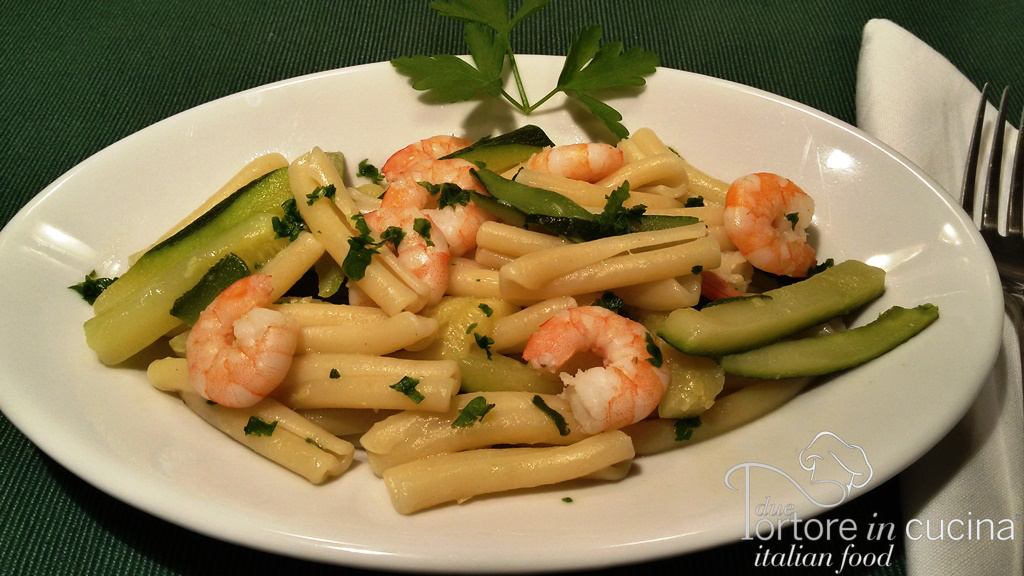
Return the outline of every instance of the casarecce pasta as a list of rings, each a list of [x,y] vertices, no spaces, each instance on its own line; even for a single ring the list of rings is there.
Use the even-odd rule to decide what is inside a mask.
[[[151,363],[147,374],[155,388],[180,395],[187,407],[240,443],[316,484],[343,474],[352,464],[356,444],[366,452],[370,469],[384,480],[396,509],[404,514],[473,496],[584,478],[613,481],[626,477],[634,456],[686,445],[725,432],[776,407],[801,389],[803,380],[732,389],[715,361],[685,356],[655,335],[667,312],[697,305],[701,296],[745,293],[752,272],[727,234],[724,213],[728,185],[696,169],[646,128],[613,146],[594,144],[566,146],[556,162],[576,164],[573,178],[562,175],[554,160],[531,163],[526,156],[501,172],[522,186],[555,194],[571,216],[544,214],[544,195],[528,200],[542,212],[526,213],[527,223],[507,221],[509,211],[490,213],[484,202],[492,191],[468,176],[484,169],[465,160],[440,157],[467,144],[442,135],[406,147],[385,164],[386,184],[356,187],[352,177],[345,181],[342,156],[314,149],[290,162],[276,154],[259,157],[148,251],[131,259],[141,269],[160,267],[161,253],[183,252],[182,263],[209,246],[196,238],[215,224],[228,231],[209,232],[212,239],[234,233],[231,252],[240,262],[242,278],[264,276],[271,304],[245,302],[224,287],[240,283],[218,267],[229,257],[188,278],[193,288],[153,315],[153,327],[133,332],[135,339],[163,333],[176,354]],[[218,378],[189,351],[196,341],[240,347],[248,358],[265,351],[268,326],[287,331],[294,350],[268,393],[249,390],[253,403],[229,409],[212,388],[195,389],[196,377]],[[152,308],[160,278],[126,280],[99,298],[87,339],[105,363],[116,364],[152,343],[111,335],[139,301]],[[262,186],[276,204],[258,209],[259,218],[228,217]],[[246,326],[225,327],[219,313],[233,306]],[[318,283],[314,293],[295,295],[297,285],[313,272]],[[431,292],[437,289],[436,265],[447,268],[440,303]],[[273,227],[274,246],[246,241],[268,233],[260,227]],[[395,256],[402,242],[432,249]],[[178,314],[197,300],[204,303],[188,317]],[[398,224],[369,229],[366,220]],[[444,252],[449,244],[461,246],[457,255]],[[263,365],[245,368],[265,377]],[[331,303],[341,291],[348,303]],[[282,184],[265,184],[274,175]]]

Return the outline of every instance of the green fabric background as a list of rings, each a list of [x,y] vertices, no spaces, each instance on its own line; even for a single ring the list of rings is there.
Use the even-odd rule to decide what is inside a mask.
[[[4,158],[0,179],[0,225],[5,225],[27,201],[67,170],[117,140],[180,111],[244,89],[303,74],[422,53],[462,53],[461,24],[437,16],[420,0],[313,0],[304,2],[152,0],[81,2],[39,0],[31,3],[4,1],[0,23],[0,117]],[[935,47],[975,81],[1019,87],[1012,99],[1014,111],[1024,103],[1024,4],[1019,0],[863,0],[838,2],[787,0],[703,0],[697,1],[553,0],[551,6],[518,29],[513,45],[519,53],[563,54],[573,34],[586,24],[602,23],[607,38],[641,45],[658,53],[664,66],[697,72],[755,86],[800,101],[853,124],[855,118],[855,73],[863,25],[871,18],[890,18]],[[322,566],[258,552],[205,538],[136,510],[82,482],[37,449],[4,418],[0,416],[0,574],[172,574],[234,569],[255,573],[276,570],[305,573],[359,573],[351,569]],[[692,555],[615,569],[614,573],[676,573],[727,574],[760,573],[765,568],[752,568],[756,545],[737,544]],[[864,522],[884,520],[900,523],[898,483],[890,482],[829,515]],[[873,572],[846,570],[844,574],[903,574],[899,560],[890,568]]]

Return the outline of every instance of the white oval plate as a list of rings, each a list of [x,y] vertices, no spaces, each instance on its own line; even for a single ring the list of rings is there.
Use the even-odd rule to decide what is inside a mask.
[[[9,223],[0,237],[0,260],[7,279],[0,287],[5,310],[0,336],[0,405],[9,419],[47,454],[90,483],[136,507],[209,536],[283,554],[328,562],[377,568],[467,572],[549,570],[603,566],[678,554],[740,539],[759,502],[791,503],[801,519],[822,511],[775,470],[751,469],[750,516],[744,512],[744,474],[732,475],[733,491],[724,484],[727,470],[748,462],[784,470],[822,504],[836,500],[836,485],[811,485],[799,453],[823,430],[863,449],[873,473],[852,480],[851,498],[897,474],[942,437],[967,410],[995,358],[1001,326],[1001,296],[992,259],[972,225],[929,178],[885,146],[821,112],[751,88],[670,69],[660,69],[639,94],[613,100],[630,128],[649,126],[692,163],[726,180],[755,171],[775,171],[795,180],[816,199],[815,233],[821,257],[864,260],[888,270],[887,293],[858,317],[860,323],[893,305],[938,304],[941,320],[891,354],[814,387],[775,412],[732,433],[689,448],[641,459],[624,482],[578,484],[477,499],[404,517],[393,511],[384,486],[361,459],[338,480],[318,488],[262,459],[205,425],[175,398],[150,388],[139,361],[130,367],[104,368],[85,345],[81,327],[91,311],[68,287],[94,268],[106,276],[122,272],[129,254],[144,247],[216,189],[253,156],[274,150],[293,158],[314,146],[346,152],[351,167],[365,157],[380,166],[388,154],[409,142],[438,133],[456,133],[475,138],[533,121],[559,143],[588,140],[595,133],[576,124],[582,116],[554,102],[529,118],[514,116],[504,104],[427,105],[387,63],[321,73],[277,83],[212,102],[158,123],[92,156],[47,188]],[[555,83],[562,59],[525,56],[520,61],[534,99]]]

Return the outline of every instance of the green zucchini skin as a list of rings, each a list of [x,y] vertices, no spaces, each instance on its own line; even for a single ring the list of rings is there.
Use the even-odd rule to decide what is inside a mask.
[[[243,259],[234,254],[230,253],[211,267],[195,286],[186,292],[175,301],[169,313],[190,326],[194,325],[202,311],[223,291],[236,281],[249,275],[250,269]]]
[[[555,145],[542,129],[534,125],[527,125],[508,133],[493,137],[486,137],[467,147],[443,157],[441,160],[459,158],[484,166],[493,171],[500,173],[505,171],[524,162],[544,148]]]
[[[659,335],[678,350],[691,355],[719,357],[764,346],[839,316],[844,315],[881,296],[884,291],[885,271],[858,261],[851,260],[836,265],[805,280],[767,292],[755,298],[738,298],[699,310],[687,308],[672,312],[659,331]]]
[[[125,361],[180,324],[181,320],[171,313],[177,300],[195,287],[214,265],[230,253],[235,254],[249,270],[271,258],[288,244],[288,239],[277,237],[272,220],[285,215],[281,204],[293,198],[286,167],[260,177],[233,193],[181,230],[149,250],[96,300],[93,307],[95,316],[85,323],[86,342],[104,364],[112,365]]]
[[[282,203],[292,198],[287,168],[281,168],[256,179],[233,193],[176,233],[150,249],[96,299],[93,308],[97,315],[107,312],[127,299],[135,298],[157,279],[161,273],[182,259],[188,257],[196,250],[208,244],[218,236],[255,214],[264,213],[279,217],[283,215]]]
[[[720,365],[725,372],[737,375],[765,379],[776,379],[818,376],[852,368],[874,359],[888,352],[915,336],[939,318],[939,308],[929,303],[910,309],[894,307],[884,312],[874,321],[864,326],[845,331],[821,336],[781,342],[746,352],[725,356],[720,359]]]

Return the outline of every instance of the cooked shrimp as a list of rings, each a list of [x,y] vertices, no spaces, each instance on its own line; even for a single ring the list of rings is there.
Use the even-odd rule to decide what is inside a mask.
[[[616,147],[599,143],[584,143],[558,146],[541,151],[534,155],[524,164],[525,168],[592,183],[600,180],[622,167],[624,163],[624,153]]]
[[[421,164],[430,162],[452,153],[468,146],[471,142],[467,140],[447,135],[437,135],[414,143],[393,154],[384,164],[381,171],[389,181],[394,181],[400,175]]]
[[[806,228],[811,224],[814,208],[814,200],[796,185],[787,179],[772,173],[758,173],[745,176],[733,182],[727,193],[724,213],[725,217],[724,227],[730,239],[752,266],[769,273],[800,278],[806,276],[809,269],[815,265],[815,251],[807,242]]]
[[[186,356],[191,384],[201,396],[223,406],[239,408],[254,405],[278,386],[288,371],[298,338],[298,328],[294,321],[282,313],[265,307],[271,303],[272,283],[270,277],[265,275],[252,275],[237,281],[224,290],[200,315],[190,332],[187,341]]]
[[[590,351],[602,357],[603,366],[578,371],[575,376],[563,372],[560,377],[567,387],[564,394],[583,430],[588,434],[617,429],[645,418],[657,407],[668,386],[670,374],[664,366],[655,367],[648,349],[649,332],[640,324],[600,307],[589,306],[566,310],[544,323],[527,343],[522,356],[535,368],[556,372],[578,352]]]
[[[396,175],[399,179],[390,185],[382,198],[382,209],[399,211],[411,206],[421,209],[437,206],[437,199],[430,196],[426,189],[417,183],[424,182],[435,184],[453,183],[463,189],[486,193],[485,187],[469,172],[476,166],[462,159],[434,160],[427,159]],[[481,223],[494,219],[491,215],[470,202],[465,205],[447,206],[443,209],[433,208],[425,211],[447,242],[450,254],[456,258],[476,248],[476,235]]]
[[[403,209],[383,209],[372,212],[364,216],[370,228],[379,236],[389,227],[394,226],[400,228],[405,234],[396,247],[399,263],[429,286],[431,291],[430,303],[437,303],[447,290],[449,279],[448,263],[450,259],[449,248],[442,233],[431,234],[429,239],[422,236],[416,228],[416,220],[425,219],[430,222],[429,216],[417,208],[410,206]]]

